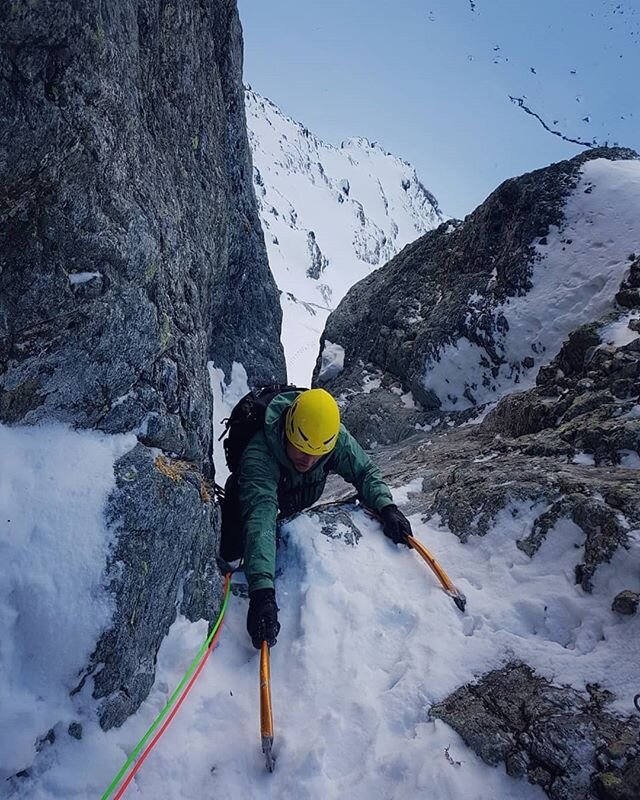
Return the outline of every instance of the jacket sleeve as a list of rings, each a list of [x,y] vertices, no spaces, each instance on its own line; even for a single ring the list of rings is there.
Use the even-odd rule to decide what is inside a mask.
[[[279,476],[279,466],[268,450],[264,434],[260,432],[254,436],[245,450],[241,459],[238,482],[238,489],[242,523],[245,536],[245,571],[250,592],[262,588],[274,588],[276,552],[276,522],[278,510],[277,491]]]
[[[378,512],[384,507],[393,503],[393,499],[389,488],[383,480],[379,469],[346,428],[342,425],[338,441],[332,459],[331,468],[347,481],[355,486],[362,501],[368,506]]]

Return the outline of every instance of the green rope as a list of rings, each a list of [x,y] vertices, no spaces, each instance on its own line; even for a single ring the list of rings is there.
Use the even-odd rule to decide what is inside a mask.
[[[221,623],[227,608],[230,594],[230,579],[226,583],[226,588],[222,607],[217,620],[211,632],[201,647],[186,673],[166,704],[137,745],[101,798],[101,800],[107,800],[119,783],[146,743],[173,705],[209,647]]]

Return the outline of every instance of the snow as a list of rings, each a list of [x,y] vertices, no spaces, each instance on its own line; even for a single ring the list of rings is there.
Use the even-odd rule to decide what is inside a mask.
[[[546,244],[533,242],[538,258],[533,264],[532,289],[524,295],[507,299],[505,303],[494,308],[494,316],[503,315],[508,324],[508,331],[498,338],[498,352],[505,358],[497,377],[493,377],[489,368],[481,364],[492,362],[485,350],[463,336],[441,349],[438,361],[428,360],[425,366],[424,386],[436,392],[442,403],[442,410],[465,409],[474,405],[462,395],[469,386],[477,404],[494,401],[510,392],[530,388],[534,383],[538,369],[554,357],[571,331],[613,309],[613,299],[629,268],[629,253],[640,250],[640,162],[597,159],[583,165],[579,182],[565,204],[565,219],[561,228],[552,225]],[[533,359],[535,365],[527,370],[521,365],[526,356]],[[612,331],[620,337],[625,327],[621,321]],[[628,330],[625,337],[638,335]]]
[[[577,452],[572,459],[572,463],[577,464],[593,466],[595,465],[595,460],[593,455],[588,453],[582,452]]]
[[[344,368],[345,351],[339,344],[335,344],[325,340],[321,358],[321,365],[318,377],[321,380],[328,380],[337,376]]]
[[[603,344],[619,348],[631,343],[640,336],[639,332],[632,330],[629,326],[630,320],[640,320],[640,314],[637,312],[630,312],[609,325],[603,327],[598,332]]]
[[[400,506],[407,503],[411,494],[421,494],[424,488],[424,481],[422,477],[418,477],[409,483],[401,487],[392,488],[392,495],[394,503]]]
[[[414,428],[423,432],[429,432],[435,428],[441,421],[438,419],[431,424],[427,423],[415,423]]]
[[[102,630],[108,625],[112,612],[111,599],[102,585],[110,537],[103,515],[107,497],[114,486],[113,463],[136,443],[135,435],[111,436],[71,430],[63,426],[11,427],[0,425],[0,622],[0,780],[29,765],[34,757],[34,742],[60,720],[72,721],[78,713],[68,694],[75,687]]]
[[[627,450],[620,450],[620,465],[627,468],[640,469],[640,456],[637,451]]]
[[[232,596],[220,642],[186,703],[126,794],[139,800],[204,796],[319,800],[347,796],[356,800],[408,800],[435,792],[440,797],[486,800],[543,800],[543,791],[481,762],[446,724],[429,719],[429,707],[474,677],[513,659],[523,659],[548,679],[584,691],[586,682],[601,682],[618,695],[613,709],[630,714],[637,685],[637,640],[640,633],[640,617],[621,617],[610,610],[611,597],[632,584],[640,566],[640,540],[632,531],[630,546],[597,571],[593,595],[575,585],[574,569],[580,558],[585,534],[569,520],[560,520],[532,560],[515,546],[544,507],[515,503],[501,513],[492,532],[463,544],[445,528],[411,517],[415,535],[427,545],[468,599],[467,614],[461,615],[416,554],[385,539],[377,522],[355,510],[350,516],[363,534],[356,547],[322,534],[315,514],[300,516],[284,526],[279,552],[277,592],[282,629],[271,658],[276,767],[272,775],[266,773],[259,744],[258,657],[245,631],[247,599]],[[99,796],[175,687],[206,634],[206,625],[177,620],[160,650],[156,685],[141,710],[121,727],[104,734],[93,724],[86,725],[82,742],[64,740],[44,780],[26,784],[15,798],[34,800],[76,800]],[[418,487],[414,481],[393,491],[399,503]]]
[[[418,410],[418,406],[415,401],[415,400],[411,391],[406,392],[408,393],[401,394],[400,398],[404,408],[411,410]]]
[[[482,463],[490,461],[500,456],[499,452],[492,452],[484,456],[475,457],[473,460],[474,463]]]
[[[101,272],[78,272],[76,273],[70,273],[68,276],[70,284],[74,286],[76,285],[80,285],[102,276]]]
[[[249,88],[245,95],[247,121],[254,166],[254,185],[271,269],[281,293],[283,316],[282,340],[288,367],[289,380],[299,385],[308,386],[319,349],[319,341],[329,314],[353,285],[399,252],[402,247],[440,224],[444,220],[435,200],[423,186],[411,165],[363,138],[346,140],[339,148],[323,142],[302,125],[286,116],[272,103]]]
[[[370,394],[371,392],[380,388],[382,384],[382,378],[376,375],[366,374],[363,379],[361,389],[361,393],[366,394]]]
[[[130,399],[135,399],[137,396],[137,392],[131,390],[125,394],[120,396],[114,400],[111,404],[111,409],[118,407],[126,402]]]
[[[247,372],[243,365],[233,361],[231,374],[228,384],[223,370],[216,367],[213,362],[209,362],[208,367],[213,398],[213,455],[216,472],[216,482],[223,486],[230,473],[226,465],[223,442],[219,440],[225,429],[223,421],[229,417],[233,408],[249,391]]]

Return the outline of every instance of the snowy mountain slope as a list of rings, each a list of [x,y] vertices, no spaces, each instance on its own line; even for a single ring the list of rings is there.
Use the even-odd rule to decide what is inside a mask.
[[[320,335],[329,312],[335,307],[353,284],[393,257],[404,245],[437,226],[444,219],[436,200],[425,188],[410,165],[363,138],[346,140],[339,148],[322,142],[306,128],[283,114],[278,107],[251,89],[246,89],[247,121],[254,165],[254,184],[272,272],[280,289],[284,315],[282,339],[285,348],[290,380],[303,384],[309,383]]]
[[[640,564],[640,537],[631,530],[628,545],[597,569],[590,594],[574,582],[586,540],[584,532],[569,519],[559,519],[532,558],[517,545],[549,505],[543,501],[511,501],[497,516],[487,535],[462,542],[437,517],[425,524],[422,512],[410,515],[415,534],[432,550],[468,599],[467,613],[462,616],[415,553],[389,544],[376,522],[348,506],[336,514],[315,510],[286,524],[278,553],[277,590],[282,630],[271,657],[277,770],[268,776],[259,746],[258,657],[245,631],[247,600],[239,593],[232,595],[220,642],[188,699],[124,797],[185,800],[200,796],[319,800],[349,796],[357,800],[412,800],[434,790],[439,798],[486,800],[543,800],[542,790],[483,763],[449,726],[429,716],[429,708],[464,683],[511,660],[523,660],[544,677],[583,692],[586,683],[600,683],[617,696],[612,710],[628,716],[636,686],[640,616],[625,619],[611,612],[610,598],[634,583]],[[80,742],[66,733],[74,708],[50,709],[48,725],[56,721],[52,712],[62,713],[54,744],[45,746],[29,777],[0,786],[0,795],[19,800],[82,800],[99,797],[174,690],[206,635],[206,622],[191,623],[179,616],[159,654],[157,678],[147,702],[120,728],[104,732],[85,712]],[[227,389],[222,371],[210,366],[218,417],[247,390],[246,373],[238,364]],[[416,478],[393,489],[395,501],[409,513],[423,491],[423,470]],[[13,660],[12,694],[21,690],[27,654]],[[36,589],[40,574],[23,565],[21,583],[26,594]],[[40,480],[48,486],[57,467],[46,463],[39,469]],[[63,521],[85,516],[82,505],[69,507]],[[48,547],[54,547],[57,530],[51,525],[42,532]],[[91,589],[79,586],[75,603],[90,602]],[[51,689],[41,673],[39,690],[47,697]]]
[[[283,629],[272,653],[272,686],[275,722],[276,772],[267,775],[259,745],[258,657],[245,632],[247,599],[233,594],[219,645],[176,719],[141,770],[125,797],[183,800],[201,796],[316,800],[349,797],[359,800],[411,800],[437,790],[437,798],[488,800],[542,800],[543,791],[481,762],[446,724],[429,718],[429,707],[462,683],[513,658],[523,658],[545,676],[583,691],[585,682],[599,682],[607,674],[607,686],[618,693],[617,711],[630,713],[636,675],[636,647],[640,617],[625,621],[612,615],[605,599],[627,584],[640,563],[639,542],[600,571],[593,596],[575,587],[573,574],[583,533],[569,521],[559,523],[532,562],[515,544],[538,510],[522,506],[505,510],[492,533],[463,545],[445,529],[412,520],[416,534],[434,551],[468,597],[468,614],[461,615],[414,552],[390,545],[377,525],[357,510],[335,519],[308,514],[286,525],[279,554],[278,595]],[[175,623],[159,654],[158,679],[147,702],[123,727],[105,733],[89,722],[80,741],[60,734],[56,745],[43,752],[40,778],[15,782],[15,800],[78,800],[99,796],[179,681],[206,633],[205,623],[191,624],[181,618]],[[394,492],[400,505],[417,486],[410,483]],[[356,527],[356,545],[348,542]]]

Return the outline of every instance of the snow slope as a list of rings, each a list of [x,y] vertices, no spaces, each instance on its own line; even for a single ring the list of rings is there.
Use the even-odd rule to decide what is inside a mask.
[[[322,142],[303,126],[283,114],[278,107],[248,88],[245,95],[248,130],[254,165],[254,184],[272,272],[280,289],[284,316],[282,336],[290,380],[302,385],[309,384],[326,318],[353,284],[393,257],[404,245],[437,226],[444,219],[435,199],[424,187],[412,166],[363,138],[346,140],[339,148]]]
[[[412,520],[415,532],[437,555],[468,598],[467,615],[460,614],[415,553],[391,544],[373,521],[355,509],[350,517],[363,534],[356,546],[323,534],[316,515],[303,516],[286,525],[279,553],[278,595],[283,629],[272,653],[272,684],[277,764],[273,776],[266,773],[259,744],[258,657],[245,632],[246,598],[232,596],[221,640],[190,697],[126,794],[130,798],[184,800],[199,797],[310,800],[348,797],[358,800],[409,800],[432,795],[440,800],[543,800],[543,791],[482,763],[443,722],[429,720],[429,706],[463,683],[509,659],[523,658],[546,677],[584,690],[585,681],[603,681],[618,694],[617,709],[631,714],[637,675],[636,641],[640,633],[640,617],[623,618],[611,612],[607,602],[640,569],[640,542],[636,537],[629,551],[621,551],[597,573],[594,594],[588,595],[575,585],[573,571],[584,535],[574,524],[561,520],[532,561],[514,545],[540,509],[514,505],[503,512],[492,533],[463,545],[445,529]],[[206,633],[206,625],[177,620],[160,652],[158,678],[147,703],[120,729],[103,734],[95,725],[86,726],[82,742],[63,737],[45,775],[37,783],[25,782],[14,797],[32,800],[75,800],[99,796],[178,682]],[[411,490],[410,485],[395,492],[399,504]]]
[[[583,324],[594,321],[613,308],[613,299],[630,266],[629,255],[640,253],[640,161],[597,159],[584,163],[577,186],[568,198],[564,209],[565,219],[562,227],[553,226],[547,237],[534,243],[537,257],[533,264],[532,287],[526,294],[510,298],[503,304],[494,306],[491,311],[498,340],[496,350],[504,360],[495,375],[491,359],[485,349],[463,337],[441,349],[436,359],[430,356],[425,367],[424,386],[439,395],[443,410],[470,408],[472,404],[463,394],[469,390],[478,404],[495,401],[509,392],[530,388],[540,367],[550,361],[571,332]],[[474,305],[481,303],[482,297],[469,297],[469,320],[474,316]],[[478,326],[487,324],[478,310]],[[531,367],[522,369],[524,359],[531,359]],[[506,319],[507,326],[498,325],[498,318]]]
[[[73,703],[68,694],[78,683],[78,673],[86,664],[100,633],[108,626],[112,612],[111,598],[102,584],[110,537],[103,516],[106,500],[114,485],[113,462],[136,443],[135,435],[110,436],[72,430],[60,425],[12,428],[0,424],[0,661],[0,780],[32,763],[35,741],[61,720],[68,723],[77,718],[79,697]]]

